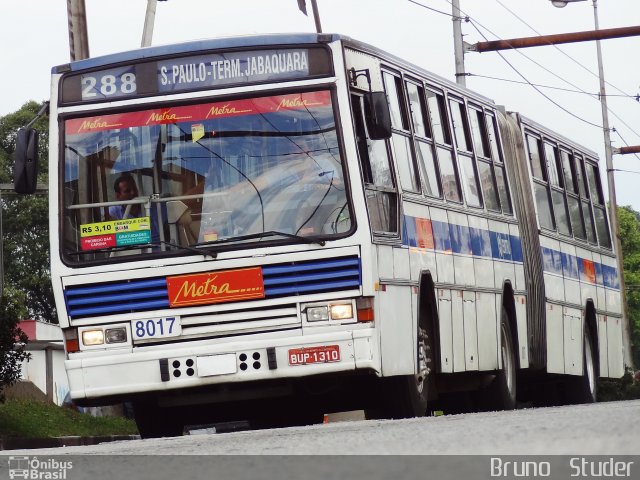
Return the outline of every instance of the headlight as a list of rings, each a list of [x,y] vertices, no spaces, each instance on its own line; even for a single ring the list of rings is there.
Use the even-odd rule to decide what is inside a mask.
[[[100,345],[104,343],[104,333],[101,329],[99,330],[86,330],[82,332],[82,341],[85,346],[91,346]]]
[[[125,327],[118,328],[105,329],[106,344],[110,344],[119,343],[123,343],[127,342],[127,333]]]
[[[340,304],[338,305],[331,305],[330,309],[331,311],[331,320],[342,320],[349,319],[353,318],[353,310],[351,304]]]
[[[316,321],[325,321],[329,319],[328,309],[327,306],[319,306],[317,307],[307,307],[306,310],[307,317],[307,321],[311,322]]]

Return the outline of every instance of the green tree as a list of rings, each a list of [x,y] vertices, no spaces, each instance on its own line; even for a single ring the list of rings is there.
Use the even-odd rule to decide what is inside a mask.
[[[635,211],[630,206],[618,207],[618,212],[620,233],[620,237],[622,245],[622,252],[624,256],[624,277],[627,290],[627,300],[632,340],[634,347],[634,364],[640,367],[640,212]]]
[[[5,285],[25,294],[27,313],[29,317],[54,323],[57,322],[49,271],[49,238],[47,197],[43,195],[5,195],[3,197],[3,219],[5,270]],[[32,120],[42,105],[35,102],[28,102],[18,111],[0,118],[0,183],[12,183],[13,154],[15,150],[17,130]],[[39,169],[38,181],[46,184],[48,177],[48,117],[41,117],[34,126],[40,132]],[[8,289],[8,294],[13,290]]]
[[[27,356],[23,344],[28,340],[17,324],[21,319],[32,318],[57,323],[49,270],[48,209],[46,195],[19,196],[5,192],[1,202],[3,226],[4,272],[5,289],[0,304],[0,388],[11,384],[19,378],[21,361]],[[18,111],[0,118],[0,183],[12,184],[13,155],[15,151],[17,130],[32,120],[43,105],[32,101],[23,105]],[[40,163],[39,182],[47,183],[48,121],[44,116],[33,125],[40,131],[39,153]]]

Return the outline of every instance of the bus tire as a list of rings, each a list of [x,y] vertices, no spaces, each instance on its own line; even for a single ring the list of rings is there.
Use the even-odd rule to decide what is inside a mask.
[[[502,369],[498,370],[495,378],[489,387],[488,398],[491,410],[513,410],[516,406],[516,361],[514,344],[508,314],[504,305],[502,308],[500,326],[501,343],[501,347],[500,351],[502,363]]]
[[[597,387],[596,383],[597,377],[596,360],[593,340],[590,329],[585,324],[584,333],[583,364],[583,375],[571,379],[569,389],[569,397],[570,403],[593,403],[597,401]]]
[[[379,386],[379,392],[381,403],[379,407],[365,410],[366,419],[394,419],[426,416],[427,407],[429,376],[433,370],[433,352],[432,339],[427,330],[424,326],[419,326],[418,331],[417,351],[418,371],[415,375],[394,376],[380,379]]]
[[[184,430],[184,422],[177,413],[170,410],[159,407],[154,402],[148,401],[133,402],[134,419],[142,439],[181,436]]]

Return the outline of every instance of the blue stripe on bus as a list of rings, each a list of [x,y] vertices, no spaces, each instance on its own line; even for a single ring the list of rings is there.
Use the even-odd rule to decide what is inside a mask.
[[[602,273],[604,282],[604,286],[610,288],[619,289],[620,285],[619,278],[617,274],[617,268],[609,266],[602,264]]]
[[[469,255],[473,254],[470,235],[470,231],[468,227],[454,224],[450,223],[449,228],[452,250],[454,252]]]
[[[560,255],[561,255],[562,267],[564,277],[569,278],[576,279],[580,279],[578,269],[578,258],[572,255],[565,253],[561,252]]]
[[[65,289],[65,300],[69,317],[76,318],[85,316],[147,311],[162,308],[170,308],[165,276],[151,279],[129,281],[125,280],[90,286],[70,286]],[[356,289],[361,287],[361,264],[359,256],[354,255],[346,257],[304,261],[264,266],[262,268],[266,298],[287,294],[296,295],[340,289]]]
[[[521,242],[519,237],[499,232],[432,220],[430,220],[433,233],[434,250],[497,259],[523,263]],[[416,218],[405,215],[403,219],[403,245],[414,247],[419,245],[418,232],[416,226]]]
[[[436,250],[445,251],[453,251],[451,242],[449,224],[447,223],[435,221],[431,221],[433,232],[434,242]],[[453,252],[456,253],[461,253],[459,252]]]
[[[579,257],[564,253],[545,247],[541,247],[543,262],[543,268],[545,272],[564,276],[566,278],[574,279],[614,289],[620,289],[620,284],[617,272],[617,268],[608,266],[603,264]],[[585,261],[593,264],[595,279],[595,283],[591,278],[593,274],[585,269]]]
[[[469,229],[471,238],[471,245],[472,251],[474,256],[488,257],[492,257],[491,243],[491,239],[490,232],[487,230],[470,227]]]
[[[75,296],[81,296],[111,293],[121,291],[127,291],[150,288],[159,288],[166,287],[166,281],[164,277],[162,278],[148,280],[123,282],[117,283],[109,283],[102,285],[89,287],[67,288],[65,292],[66,297]]]
[[[500,232],[430,220],[433,233],[433,244],[436,251],[450,252],[519,263],[523,263],[522,243],[519,237]],[[543,266],[544,272],[560,275],[566,278],[592,283],[614,289],[620,289],[620,284],[617,269],[606,265],[589,260],[593,265],[594,272],[585,271],[585,259],[545,247],[541,247]],[[403,245],[411,247],[418,247],[419,243],[416,217],[404,215],[403,219],[402,238]],[[595,272],[595,282],[592,281]]]
[[[602,264],[594,262],[595,273],[596,277],[596,283],[601,285],[604,284],[604,281],[602,269]]]
[[[404,216],[402,238],[408,240],[408,246],[413,247],[417,247],[417,239],[416,224],[415,217]]]

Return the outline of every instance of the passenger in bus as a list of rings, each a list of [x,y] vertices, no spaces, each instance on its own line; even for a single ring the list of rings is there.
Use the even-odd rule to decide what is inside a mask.
[[[124,173],[117,177],[114,183],[114,191],[117,200],[122,201],[132,200],[139,196],[138,187],[132,175],[128,173]],[[130,218],[137,218],[147,216],[142,204],[130,204],[128,205],[114,205],[109,207],[109,215],[114,220],[120,220]],[[160,231],[156,212],[152,211],[150,216],[151,218],[151,243],[157,243],[160,241]],[[167,219],[166,210],[166,204],[162,203],[162,215],[163,219]],[[164,238],[168,238],[166,232]],[[165,224],[165,231],[167,230]]]
[[[130,174],[126,173],[118,176],[114,183],[114,189],[117,200],[124,201],[131,200],[139,196],[138,188],[134,179]],[[116,205],[109,207],[109,214],[113,220],[120,220],[126,218],[135,218],[143,216],[141,213],[141,204],[135,204],[133,205]]]

